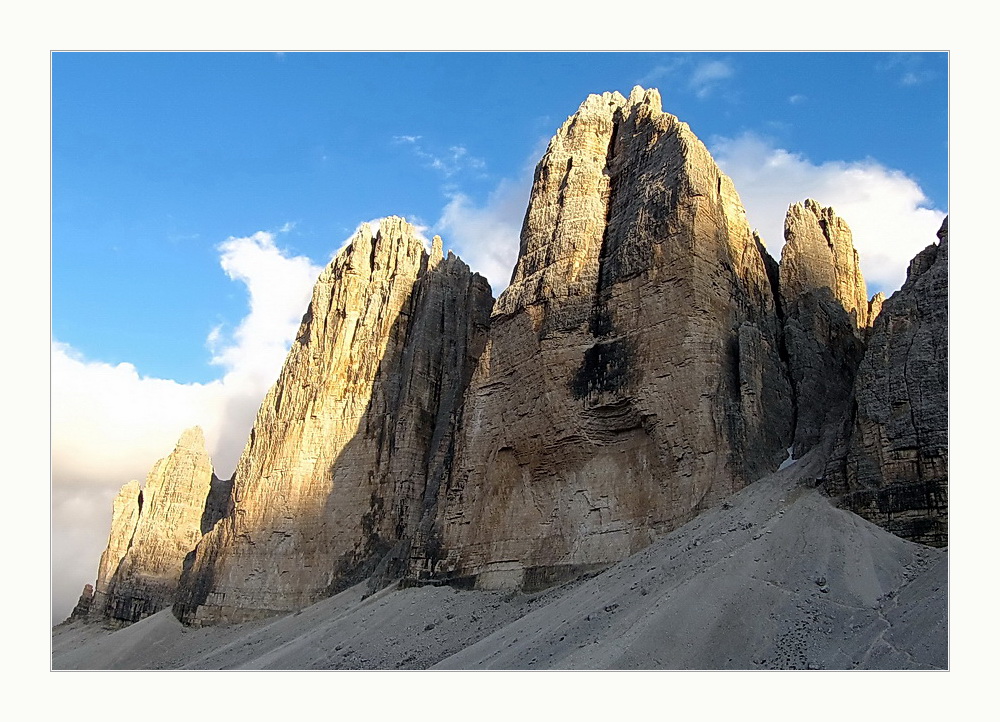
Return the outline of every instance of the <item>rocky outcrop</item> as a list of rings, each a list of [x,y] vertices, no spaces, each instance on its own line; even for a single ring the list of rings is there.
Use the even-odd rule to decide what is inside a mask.
[[[881,293],[869,301],[849,226],[831,209],[808,198],[803,204],[794,204],[788,210],[785,222],[785,242],[779,267],[779,284],[784,324],[784,341],[796,404],[796,419],[793,455],[798,459],[818,443],[825,428],[842,417],[865,346],[864,341],[868,327],[881,305]]]
[[[376,572],[393,576],[405,565],[422,516],[433,514],[438,488],[447,474],[455,415],[482,348],[493,300],[488,283],[450,252],[445,259],[439,237],[428,255],[412,226],[399,218],[383,218],[377,231],[364,224],[348,246],[324,269],[278,380],[266,396],[234,476],[230,511],[200,543],[184,582],[184,592],[174,612],[188,623],[243,620],[304,607]]]
[[[93,601],[94,589],[91,584],[85,584],[77,603],[69,616],[64,623],[80,620],[85,620],[88,618]]]
[[[853,402],[826,473],[826,489],[841,499],[842,505],[904,538],[935,546],[947,546],[948,400],[948,240],[947,218],[938,234],[939,242],[924,249],[911,261],[904,286],[886,301],[873,327],[868,347],[857,373]]]
[[[749,228],[735,189],[685,123],[661,111],[659,93],[636,88],[628,99],[617,93],[590,96],[555,135],[537,169],[521,236],[520,254],[510,286],[497,301],[486,347],[465,400],[452,477],[441,505],[434,538],[424,557],[414,559],[413,574],[461,579],[479,586],[540,586],[623,558],[780,464],[791,435],[791,393],[778,352],[780,330],[773,290],[761,246]]]
[[[211,505],[212,487],[223,485],[214,475],[202,430],[195,427],[185,431],[171,454],[157,462],[149,473],[143,489],[134,481],[123,487],[115,501],[111,535],[108,547],[102,557],[90,616],[121,623],[134,622],[173,604],[185,559],[201,538],[206,522],[206,507]]]
[[[120,489],[113,502],[112,521],[108,544],[100,559],[93,600],[91,607],[91,616],[102,618],[108,605],[108,598],[110,586],[122,560],[130,547],[142,507],[142,492],[138,481],[132,480]]]

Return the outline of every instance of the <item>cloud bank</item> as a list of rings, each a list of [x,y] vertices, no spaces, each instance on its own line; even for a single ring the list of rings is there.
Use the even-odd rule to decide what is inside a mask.
[[[946,213],[929,206],[929,201],[917,182],[900,171],[891,169],[873,160],[851,161],[831,161],[815,164],[802,156],[777,147],[761,137],[748,133],[735,138],[715,138],[710,146],[717,163],[732,179],[747,211],[750,224],[758,229],[770,252],[777,259],[784,244],[783,233],[785,215],[789,205],[810,198],[833,208],[850,226],[870,295],[882,290],[888,296],[904,282],[909,260],[933,241]]]

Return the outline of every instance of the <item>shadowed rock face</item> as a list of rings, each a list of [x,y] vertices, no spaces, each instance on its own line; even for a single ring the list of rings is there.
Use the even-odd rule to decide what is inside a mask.
[[[465,400],[451,483],[438,510],[439,555],[416,560],[414,573],[472,579],[479,586],[540,586],[625,557],[778,465],[791,438],[792,396],[778,352],[779,324],[771,283],[759,243],[748,227],[736,191],[686,124],[661,111],[658,92],[636,88],[628,99],[615,92],[591,96],[559,130],[537,168],[522,231],[520,256],[509,288],[498,298],[486,347]]]
[[[452,254],[444,258],[438,237],[429,256],[411,226],[398,218],[387,218],[375,233],[366,225],[322,273],[277,383],[267,394],[234,476],[232,510],[200,544],[185,578],[185,592],[174,611],[187,622],[234,621],[301,608],[377,572],[391,575],[404,565],[421,517],[432,509],[448,463],[453,416],[481,349],[493,299],[487,282]]]
[[[223,484],[214,475],[201,428],[195,427],[184,431],[172,454],[157,462],[149,473],[143,489],[134,480],[124,486],[115,499],[111,533],[108,546],[101,559],[94,597],[89,610],[90,617],[126,623],[134,622],[173,604],[185,559],[201,538],[203,520],[213,485]]]
[[[947,546],[948,396],[948,237],[946,220],[938,234],[939,243],[927,247],[910,263],[905,284],[885,302],[872,330],[868,348],[858,370],[852,406],[825,476],[828,491],[841,497],[842,505],[904,538],[936,546]]]
[[[881,294],[869,301],[850,229],[833,211],[810,199],[789,208],[785,223],[785,240],[779,268],[779,283],[789,372],[795,396],[796,420],[793,454],[798,459],[819,442],[824,428],[842,417],[854,382],[855,374],[865,348],[865,335],[881,304]]]

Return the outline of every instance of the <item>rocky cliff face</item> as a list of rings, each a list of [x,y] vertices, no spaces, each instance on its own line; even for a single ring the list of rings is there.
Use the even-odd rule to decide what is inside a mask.
[[[785,224],[785,240],[779,268],[779,283],[789,372],[795,395],[796,419],[793,454],[798,459],[818,443],[826,426],[842,417],[865,346],[867,331],[880,306],[881,296],[867,300],[866,286],[849,226],[832,211],[811,199],[788,208]]]
[[[174,601],[185,558],[193,551],[204,530],[213,520],[206,519],[206,508],[213,506],[212,489],[226,485],[214,476],[211,461],[206,451],[202,430],[196,427],[184,431],[172,453],[156,463],[148,475],[143,490],[134,480],[125,485],[115,499],[111,533],[108,546],[102,556],[92,602],[89,606],[89,616],[121,623],[133,622],[171,605]]]
[[[482,348],[493,299],[487,282],[451,253],[444,259],[439,237],[428,255],[411,226],[398,218],[387,218],[375,233],[366,225],[322,273],[277,384],[267,394],[233,479],[232,510],[198,546],[176,613],[188,622],[233,621],[302,608],[375,572],[378,566],[404,565],[421,517],[433,509],[442,477],[446,474],[455,413]]]
[[[132,480],[120,489],[113,502],[112,521],[108,544],[100,559],[97,578],[94,588],[92,602],[89,607],[93,616],[102,617],[107,606],[109,588],[113,578],[132,541],[142,504],[142,492],[138,481]]]
[[[661,111],[659,93],[636,88],[628,99],[615,92],[591,96],[559,130],[537,168],[521,237],[520,255],[510,286],[497,301],[486,347],[465,401],[451,483],[439,508],[436,543],[414,566],[414,573],[464,579],[479,586],[538,586],[623,558],[778,465],[791,436],[791,391],[777,350],[780,331],[773,290],[760,244],[749,229],[736,191],[686,124]]]
[[[948,412],[948,236],[947,219],[938,234],[939,242],[926,248],[911,261],[904,286],[884,303],[857,374],[852,405],[826,473],[826,486],[850,510],[905,538],[934,546],[947,546]]]
[[[947,426],[947,236],[913,260],[907,283],[892,299],[868,298],[848,226],[832,210],[810,200],[789,208],[781,263],[774,262],[749,226],[735,189],[685,123],[661,111],[658,92],[636,88],[628,99],[617,93],[590,96],[556,133],[536,171],[512,283],[494,305],[488,284],[434,239],[430,254],[405,220],[385,218],[375,230],[365,225],[322,273],[282,371],[263,403],[231,484],[214,478],[198,431],[155,468],[143,490],[133,481],[116,498],[112,532],[91,600],[85,592],[77,615],[132,621],[170,602],[185,623],[232,622],[295,611],[367,578],[371,590],[392,579],[494,588],[540,588],[619,561],[778,467],[792,443],[796,458],[820,444],[824,453],[837,441],[825,486],[856,511],[902,536],[939,545],[946,538]]]

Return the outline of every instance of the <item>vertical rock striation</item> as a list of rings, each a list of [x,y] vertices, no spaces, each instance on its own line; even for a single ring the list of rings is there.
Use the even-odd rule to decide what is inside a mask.
[[[661,110],[658,92],[636,88],[627,99],[617,93],[590,96],[556,134],[537,168],[521,235],[520,254],[510,286],[497,301],[486,347],[465,400],[450,486],[446,488],[429,553],[414,558],[413,573],[469,579],[481,586],[539,586],[624,557],[778,465],[791,436],[791,393],[778,352],[780,326],[768,269],[758,239],[751,233],[735,190],[687,125]]]
[[[222,483],[214,475],[202,430],[196,427],[185,430],[171,454],[157,462],[149,473],[143,489],[134,481],[124,486],[115,499],[111,533],[108,547],[102,556],[90,616],[122,623],[134,622],[173,604],[185,559],[202,537],[203,519],[213,486]]]
[[[301,608],[374,573],[398,574],[405,565],[421,517],[433,513],[438,487],[447,471],[452,423],[482,346],[493,301],[488,283],[451,253],[444,259],[439,237],[428,255],[412,227],[400,218],[386,218],[375,233],[367,224],[319,276],[310,304],[278,380],[266,396],[235,474],[230,513],[207,535],[194,556],[175,613],[186,622],[237,621]]]
[[[871,326],[869,318],[869,301],[857,251],[854,247],[852,234],[846,222],[838,216],[832,208],[822,206],[814,200],[808,199],[803,203],[790,205],[785,220],[785,245],[782,251],[780,270],[782,296],[791,303],[817,289],[828,288],[832,297],[851,318],[856,329]]]
[[[880,293],[869,301],[850,230],[834,212],[809,199],[788,209],[781,263],[775,263],[748,225],[736,190],[686,124],[662,111],[658,91],[635,88],[628,99],[617,93],[590,96],[557,132],[537,167],[511,284],[494,304],[488,283],[434,239],[429,254],[412,226],[396,216],[360,230],[322,273],[279,377],[264,400],[232,481],[215,478],[199,428],[185,432],[174,452],[151,470],[144,489],[130,481],[115,500],[112,530],[92,595],[86,589],[73,616],[132,622],[169,604],[184,623],[236,622],[297,610],[365,579],[373,589],[396,577],[490,588],[541,588],[622,559],[779,466],[792,442],[795,458],[836,436],[825,485],[852,510],[911,540],[945,545],[947,514],[947,234],[912,261],[905,286],[887,302]]]
[[[881,294],[869,301],[849,226],[832,210],[809,199],[789,207],[785,222],[785,242],[779,267],[779,284],[789,371],[796,401],[796,419],[793,454],[798,459],[818,443],[826,426],[842,417],[864,349],[867,329],[881,304]]]
[[[826,489],[841,497],[842,505],[903,538],[935,546],[947,546],[948,400],[948,236],[946,219],[938,234],[939,242],[927,247],[911,261],[904,286],[886,301],[873,327],[868,347],[857,373],[852,406],[826,472]]]
[[[107,607],[109,589],[113,578],[132,541],[142,506],[142,492],[138,481],[132,480],[120,489],[113,502],[112,521],[108,544],[101,557],[90,611],[91,617],[102,618]]]

